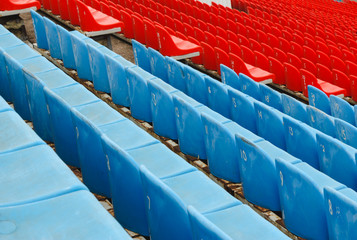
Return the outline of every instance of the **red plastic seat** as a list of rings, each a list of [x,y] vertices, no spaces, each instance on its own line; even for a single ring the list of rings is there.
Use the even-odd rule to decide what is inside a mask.
[[[165,16],[165,26],[166,26],[174,30],[175,30],[175,23],[173,19],[169,16],[165,15],[164,18]]]
[[[69,10],[67,0],[63,0],[65,1],[58,0],[60,15],[63,20],[70,20]]]
[[[235,42],[228,40],[228,44],[229,52],[234,54],[238,56],[241,56],[241,49],[239,45]]]
[[[244,36],[240,34],[237,34],[238,40],[239,45],[249,46],[250,44],[249,40]]]
[[[272,57],[268,57],[269,61],[269,70],[270,72],[275,74],[275,80],[272,81],[276,84],[285,84],[285,78],[284,67],[282,63],[278,60]]]
[[[156,32],[156,28],[154,24],[150,19],[146,18],[144,18],[143,21],[145,32],[145,41],[147,46],[152,48],[156,50],[159,50],[159,47],[158,40]]]
[[[262,48],[261,44],[257,41],[253,39],[250,38],[249,40],[250,44],[251,45],[249,45],[252,51],[257,51],[262,52]]]
[[[325,81],[318,79],[311,73],[306,70],[302,69],[300,70],[303,88],[303,93],[307,98],[308,96],[308,90],[307,85],[311,85],[319,89],[329,96],[332,95],[340,96],[344,96],[347,94],[346,89],[337,86]]]
[[[158,25],[156,25],[156,29],[159,42],[159,49],[161,53],[162,54],[168,56],[173,56],[180,59],[185,58],[193,57],[195,56],[199,56],[199,53],[201,49],[201,46],[199,46],[188,41],[186,41],[169,34],[164,28]]]
[[[133,14],[132,17],[132,23],[133,27],[134,37],[137,41],[143,44],[146,44],[145,33],[145,29],[144,24],[142,18],[137,15],[138,14]]]
[[[279,39],[274,35],[270,33],[267,33],[267,39],[269,46],[271,46],[273,48],[279,48],[280,46]]]
[[[197,28],[198,28],[202,31],[207,31],[207,24],[201,20],[197,20]]]
[[[291,48],[290,52],[296,55],[296,56],[300,58],[304,56],[303,49],[301,45],[297,43],[296,43],[293,41],[290,42]]]
[[[214,48],[213,48],[209,45],[204,42],[201,42],[202,52],[203,56],[202,57],[204,67],[209,70],[216,70],[216,63],[215,58],[211,57],[215,55],[215,53]]]
[[[293,41],[301,45],[304,45],[304,38],[298,34],[296,33],[294,33],[293,36],[292,42]]]
[[[347,60],[346,62],[345,60],[346,66],[347,71],[346,71],[349,76],[353,75],[356,76],[357,76],[357,64],[355,62],[349,61]]]
[[[278,38],[279,42],[279,49],[280,49],[285,52],[289,52],[291,47],[290,44],[291,43],[282,37],[280,37]]]
[[[101,9],[101,13],[102,12],[108,15],[109,16],[111,16],[111,13],[109,5],[105,4],[104,2],[100,2]]]
[[[255,67],[249,64],[246,64],[241,58],[234,54],[230,53],[229,55],[230,59],[231,67],[237,74],[242,73],[246,75],[252,79],[257,82],[267,83],[271,83],[275,79],[275,75],[269,72],[263,70],[257,67]]]
[[[80,26],[83,31],[90,32],[98,32],[105,31],[116,32],[120,32],[122,27],[123,27],[123,23],[117,20],[112,17],[105,14],[86,5],[82,2],[81,1],[77,1],[78,13],[80,21]],[[108,33],[110,32],[105,32]]]
[[[184,32],[186,36],[195,37],[195,35],[194,30],[192,26],[186,23],[183,24],[184,28]]]
[[[181,12],[180,14],[181,22],[184,23],[188,23],[189,25],[189,19],[187,15],[186,14]]]
[[[301,58],[302,68],[312,73],[316,76],[317,74],[317,68],[315,64],[309,60],[305,58]]]
[[[194,32],[196,40],[198,40],[200,42],[205,41],[205,33],[203,31],[196,27],[194,27]]]
[[[229,19],[227,21],[227,31],[229,30],[235,33],[239,32],[238,31],[238,29],[236,23]]]
[[[257,30],[256,33],[257,31],[257,38],[260,43],[267,43],[267,34],[261,30]]]
[[[279,61],[283,63],[287,61],[287,56],[284,51],[283,51],[278,48],[274,48],[274,58],[278,59]]]
[[[188,37],[184,34],[179,32],[171,33],[170,30],[172,29],[169,29],[165,27],[165,28],[168,32],[169,34],[175,36],[180,39],[188,41]]]
[[[317,40],[316,43],[316,49],[323,52],[327,54],[329,54],[329,49],[327,45],[323,42]]]
[[[302,89],[301,78],[299,69],[289,63],[284,63],[283,66],[284,64],[285,81],[287,88],[293,91],[302,91]]]
[[[52,13],[56,15],[60,15],[60,11],[58,1],[56,0],[50,0],[50,6]]]
[[[317,50],[316,52],[317,56],[317,63],[319,63],[328,67],[330,67],[331,63],[330,58],[327,54],[321,51]]]
[[[216,63],[216,69],[219,74],[220,74],[220,64],[222,64],[226,66],[230,66],[230,60],[229,56],[226,51],[222,50],[221,48],[215,47],[214,49],[215,53]]]
[[[237,28],[238,30],[237,34],[239,34],[243,36],[246,36],[246,32],[247,32],[246,28],[243,24],[239,23],[236,23]]]
[[[257,34],[256,32],[252,27],[246,26],[246,34],[247,38],[251,38],[256,40],[257,38]]]
[[[70,20],[72,25],[78,25],[80,24],[79,20],[79,16],[78,16],[76,0],[67,0],[68,5],[67,3],[69,14]]]
[[[346,96],[351,96],[351,85],[352,85],[350,80],[348,76],[343,72],[336,69],[334,69],[332,70],[333,78],[333,84],[345,89],[346,91],[345,97]]]
[[[226,52],[228,52],[229,51],[228,42],[223,38],[219,36],[217,36],[216,39],[217,43],[217,47]]]
[[[236,34],[236,33],[233,32],[229,30],[227,30],[227,40],[233,41],[234,42],[238,42],[238,38]]]
[[[302,68],[302,63],[299,57],[298,57],[292,53],[287,53],[287,62],[291,64],[297,68],[299,69]]]
[[[274,50],[268,45],[264,43],[261,43],[262,49],[262,53],[263,53],[268,57],[273,57],[274,55]]]
[[[189,17],[189,24],[193,27],[198,27],[198,24],[197,19],[190,16]]]
[[[304,43],[306,46],[311,48],[312,49],[316,50],[316,44],[314,40],[312,38],[305,36],[304,39]]]
[[[254,51],[255,59],[255,66],[256,66],[266,71],[270,71],[270,67],[269,60],[265,55],[258,51]]]
[[[242,45],[240,46],[242,54],[241,57],[242,55],[242,60],[246,63],[254,66],[255,64],[255,59],[254,52],[249,48],[246,46]]]
[[[227,39],[227,34],[226,30],[218,26],[217,25],[216,30],[217,31],[216,35],[221,37],[225,39]]]
[[[316,74],[317,78],[318,78],[324,81],[328,82],[333,83],[333,79],[331,70],[327,67],[319,63],[316,64],[317,72],[317,76]]]
[[[317,55],[315,51],[316,50],[314,50],[311,48],[307,46],[303,46],[303,50],[304,56],[303,54],[304,58],[305,58],[309,60],[314,63],[318,62],[317,61]]]
[[[201,48],[200,55],[196,57],[192,57],[191,60],[193,63],[198,64],[203,64],[203,53]],[[201,43],[194,38],[189,36],[188,39],[191,42],[197,45],[201,46]]]
[[[101,6],[99,1],[97,0],[88,0],[90,4],[91,1],[92,4],[91,5],[89,4],[86,5],[90,6],[95,9],[99,11],[101,11]]]
[[[345,61],[343,61],[338,57],[331,55],[330,57],[331,63],[331,67],[332,69],[336,69],[343,72],[346,72],[347,68],[346,70],[346,66],[344,62]]]
[[[41,8],[41,4],[39,1],[35,0],[1,0],[0,3],[0,11],[13,11],[26,9],[31,8],[33,8],[37,10]],[[5,16],[5,13],[1,13],[1,15]],[[59,14],[58,12],[57,14]]]
[[[206,43],[212,47],[213,48],[217,46],[217,43],[216,36],[212,34],[209,32],[205,32],[205,43]]]

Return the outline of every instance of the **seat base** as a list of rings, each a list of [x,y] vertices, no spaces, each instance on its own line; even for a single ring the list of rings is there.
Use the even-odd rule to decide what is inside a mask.
[[[17,10],[4,11],[0,11],[0,17],[15,15],[19,15],[18,14],[30,12],[30,10],[32,10],[36,11],[38,9],[35,7],[31,7],[29,8]]]
[[[120,27],[118,28],[113,28],[111,29],[98,31],[84,32],[85,35],[89,37],[99,36],[106,35],[114,33],[121,32],[121,28]]]
[[[200,52],[192,52],[194,53],[184,54],[185,55],[172,56],[170,57],[176,60],[180,60],[194,57],[200,56]]]
[[[271,79],[267,79],[262,81],[259,82],[259,83],[267,85],[266,84],[274,83],[273,82],[273,80]]]

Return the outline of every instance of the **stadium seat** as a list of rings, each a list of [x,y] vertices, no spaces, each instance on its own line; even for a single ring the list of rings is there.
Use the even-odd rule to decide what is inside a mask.
[[[286,62],[282,65],[284,65],[285,79],[285,81],[287,88],[293,91],[302,91],[302,86],[300,73],[298,68],[289,63]]]
[[[99,99],[93,94],[86,90],[86,88],[79,84],[75,84],[64,87],[51,90],[45,86],[44,90],[50,117],[51,125],[54,135],[54,141],[57,154],[69,165],[79,167],[80,165],[78,154],[78,150],[76,146],[76,134],[74,124],[71,119],[71,115],[70,111],[71,107],[77,106],[99,101]]]
[[[0,4],[0,16],[5,16],[16,15],[21,13],[30,12],[30,10],[38,10],[41,8],[41,4],[39,1],[35,0],[9,0],[2,0]]]
[[[348,188],[335,189],[327,187],[324,190],[324,195],[325,199],[324,203],[327,221],[328,231],[330,239],[355,239],[357,236],[356,227],[356,220],[350,216],[355,215],[356,209],[356,194],[355,190]]]
[[[246,75],[252,79],[257,82],[260,82],[265,84],[270,83],[275,80],[275,75],[261,69],[245,63],[240,57],[234,54],[230,53],[229,55],[230,57],[231,67],[237,74],[242,73]]]
[[[259,84],[260,94],[261,98],[260,100],[267,105],[276,109],[280,111],[283,111],[282,98],[282,94],[275,90],[263,84]]]
[[[46,32],[47,40],[49,46],[49,50],[51,55],[53,58],[62,59],[62,55],[61,51],[60,44],[58,44],[59,40],[59,36],[56,24],[47,18],[45,17],[43,18]]]
[[[270,226],[246,205],[239,205],[209,213],[200,213],[192,206],[187,207],[193,233],[193,239],[196,240],[202,239],[206,237],[209,239],[228,239],[253,238],[257,239],[261,238],[268,239],[288,239],[285,235]],[[245,226],[250,223],[254,226],[250,227]]]
[[[357,182],[356,177],[357,171],[355,167],[356,158],[357,150],[341,142],[336,139],[326,135],[317,132],[316,140],[317,139],[318,152],[320,164],[320,170],[330,177],[343,184],[355,190],[357,189]]]
[[[159,41],[159,47],[161,54],[165,55],[166,56],[170,56],[176,59],[188,58],[192,57],[199,56],[200,49],[201,47],[194,44],[188,41],[186,41],[171,35],[162,27],[157,25],[156,28],[157,34]]]
[[[145,34],[145,29],[144,24],[142,18],[142,16],[138,14],[134,14],[130,17],[132,17],[132,21],[134,36],[135,39],[142,44],[144,44],[146,43]]]
[[[310,85],[308,87],[309,104],[314,107],[324,112],[329,115],[331,114],[330,101],[330,100],[326,94],[324,92],[317,88]]]
[[[61,52],[61,58],[65,67],[71,69],[76,69],[76,65],[74,57],[72,42],[71,37],[71,33],[69,32],[61,26],[57,25],[57,28],[59,40],[59,44]]]
[[[326,218],[326,213],[324,209],[324,200],[323,189],[328,186],[336,189],[343,188],[344,186],[305,163],[298,163],[292,164],[284,160],[278,159],[276,161],[277,173],[280,177],[279,192],[282,208],[284,212],[284,216],[283,217],[286,228],[290,231],[306,239],[328,239],[328,234]]]
[[[186,68],[184,64],[170,57],[165,57],[167,66],[168,76],[168,83],[175,88],[183,92],[187,92],[187,86],[185,76],[185,70]]]
[[[59,69],[55,69],[47,71],[40,73],[34,74],[25,69],[24,70],[24,76],[29,102],[29,107],[32,114],[32,120],[34,128],[36,132],[43,140],[52,141],[54,136],[51,126],[44,91],[44,87],[46,86],[50,89],[54,89],[76,84],[76,82],[62,71]]]
[[[318,79],[311,73],[303,69],[300,69],[301,77],[302,81],[303,93],[307,98],[308,94],[308,85],[311,85],[321,90],[326,94],[329,96],[331,95],[342,96],[342,97],[346,95],[347,93],[346,89],[337,86],[325,81]]]
[[[211,47],[211,46],[204,42],[201,42],[202,51],[203,55],[203,63],[204,67],[208,70],[216,70],[216,62],[215,58],[210,57],[215,55],[214,48]]]
[[[337,139],[346,144],[353,147],[353,148],[357,148],[357,143],[356,139],[357,135],[357,131],[356,127],[340,119],[336,118],[334,119],[335,127],[335,134]]]
[[[159,50],[159,45],[158,38],[156,33],[156,29],[154,24],[150,19],[144,18],[143,20],[145,32],[145,41],[147,46],[152,48],[156,50]]]
[[[24,235],[27,238],[42,238],[49,239],[54,238],[64,240],[75,231],[77,239],[93,239],[104,238],[108,239],[113,238],[127,240],[132,239],[125,231],[102,206],[94,196],[88,191],[81,190],[29,204],[20,205],[12,207],[0,207],[1,216],[5,219],[2,223],[6,226],[2,229],[6,238],[13,239],[21,239]],[[46,224],[46,231],[34,230],[37,229],[42,229]],[[68,218],[69,215],[74,215],[70,218]]]
[[[136,118],[144,121],[151,122],[152,120],[150,106],[150,97],[147,85],[147,82],[156,77],[151,74],[140,68],[127,68],[126,71],[127,81],[129,93],[130,101],[131,103],[130,108],[132,116]]]
[[[230,111],[229,104],[230,102],[227,90],[226,85],[208,76],[205,76],[206,88],[207,102],[207,106],[218,113],[225,117],[230,118]]]
[[[137,68],[137,66],[118,55],[114,58],[107,55],[105,56],[109,83],[111,91],[111,95],[113,103],[127,107],[130,106],[130,102],[129,91],[127,81],[127,77],[126,68]]]
[[[307,107],[306,105],[307,117],[308,121],[307,124],[316,129],[332,137],[336,137],[336,132],[334,120],[331,116],[316,108],[308,105]]]
[[[292,117],[297,120],[307,123],[308,121],[307,119],[306,104],[303,103],[297,100],[296,99],[285,94],[281,94],[283,112],[288,115]]]
[[[223,83],[232,87],[235,89],[240,90],[241,88],[241,84],[240,79],[237,73],[235,72],[230,68],[224,65],[222,65],[220,66],[221,70],[221,77],[222,83]]]
[[[355,116],[354,109],[349,103],[342,99],[331,94],[330,99],[331,115],[334,117],[341,119],[355,126],[356,124],[355,120]]]
[[[273,81],[273,83],[280,84],[286,84],[285,79],[284,67],[282,63],[278,60],[272,57],[268,57],[269,61],[269,65],[270,65],[269,71],[274,74],[275,74],[275,78]]]
[[[150,67],[150,71],[152,74],[166,82],[169,82],[168,75],[168,71],[165,57],[157,51],[149,47],[148,52]],[[145,69],[144,69],[144,70],[148,71]]]
[[[205,77],[206,75],[196,70],[191,67],[185,67],[185,78],[187,93],[188,96],[192,96],[195,100],[205,105],[208,105],[207,92],[206,82]],[[223,69],[222,66],[225,66],[221,64],[221,69]]]
[[[45,25],[43,17],[34,11],[31,11],[31,15],[33,20],[34,30],[36,38],[37,46],[42,49],[49,50],[49,46],[46,35]]]
[[[141,68],[150,73],[152,73],[152,69],[151,68],[149,55],[148,50],[143,44],[133,39],[132,40],[132,45],[134,56],[135,64],[139,66]],[[155,73],[154,75],[156,75]]]
[[[335,69],[332,70],[333,78],[333,84],[342,88],[346,90],[346,92],[344,96],[351,96],[351,85],[352,85],[351,81],[347,75],[339,70]]]
[[[70,20],[70,16],[68,4],[67,0],[65,1],[58,1],[59,9],[59,13],[62,19],[65,20]]]
[[[254,104],[256,101],[255,99],[239,91],[232,88],[228,88],[228,93],[230,97],[231,101],[231,112],[232,120],[248,130],[255,134],[257,134],[256,116]],[[244,116],[246,117],[241,117]]]
[[[0,201],[0,208],[15,206],[26,204],[32,204],[39,201],[80,190],[88,190],[54,152],[54,151],[43,142],[30,146],[21,148],[17,150],[5,153],[0,155],[1,167],[1,179],[3,183],[0,189],[1,194]],[[9,126],[22,128],[23,131],[21,136],[26,135],[30,136],[33,131],[21,120],[17,122],[20,119],[13,118],[13,112],[8,111],[7,114],[9,118],[7,119],[2,118],[2,124]],[[4,141],[15,141],[11,144],[19,140],[20,136],[16,139],[9,138]],[[19,127],[20,124],[27,126],[25,127]],[[15,121],[10,125],[9,121]],[[2,117],[6,116],[2,112]]]
[[[319,170],[319,163],[316,146],[316,132],[318,131],[305,124],[288,116],[283,116],[284,128],[284,133],[286,142],[286,146],[287,152],[297,158],[301,159],[302,161],[307,162],[311,166]],[[301,151],[302,148],[305,151]]]
[[[57,68],[51,63],[43,57],[37,55],[31,58],[21,60],[17,60],[6,53],[4,53],[5,57],[5,61],[7,66],[7,70],[10,82],[11,89],[11,94],[13,98],[13,102],[16,110],[22,118],[27,120],[31,120],[31,113],[30,111],[26,88],[24,77],[23,69],[26,69],[34,74],[51,70]]]
[[[123,23],[89,6],[78,0],[77,1],[78,13],[80,21],[80,26],[87,36],[94,36],[108,34],[110,33],[121,32],[121,28],[123,27]]]
[[[145,205],[148,212],[148,220],[150,228],[150,234],[151,238],[160,239],[192,239],[192,232],[187,211],[187,206],[191,205],[197,209],[200,213],[206,213],[213,212],[241,204],[239,201],[229,195],[226,191],[215,184],[205,175],[199,171],[193,171],[175,176],[165,178],[161,180],[143,166],[140,169],[146,198]]]
[[[247,76],[242,73],[239,74],[240,85],[239,89],[236,89],[246,94],[258,100],[258,102],[261,98],[260,89],[260,84],[254,81],[249,77]]]
[[[174,88],[170,85],[166,83],[159,79],[153,79],[148,82],[148,88],[150,92],[151,100],[150,105],[151,103],[151,110],[153,127],[155,132],[160,136],[167,137],[176,140],[177,138],[177,132],[175,119],[174,106],[172,96],[174,94],[183,94],[183,93]]]

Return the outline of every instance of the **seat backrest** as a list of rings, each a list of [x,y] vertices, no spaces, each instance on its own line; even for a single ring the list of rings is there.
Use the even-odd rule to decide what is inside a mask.
[[[285,82],[287,86],[288,89],[295,91],[301,91],[302,89],[301,76],[298,68],[288,63],[284,63]]]
[[[308,120],[308,124],[312,127],[332,137],[336,137],[336,132],[334,120],[331,116],[316,108],[308,105],[306,109],[307,111]]]
[[[342,99],[333,95],[330,96],[330,101],[331,115],[335,117],[343,120],[355,126],[356,124],[355,120],[355,116],[354,109],[349,103]]]
[[[306,104],[303,103],[297,100],[296,99],[285,94],[282,94],[282,100],[283,112],[288,115],[296,119],[305,123],[307,123],[308,122],[306,108]]]

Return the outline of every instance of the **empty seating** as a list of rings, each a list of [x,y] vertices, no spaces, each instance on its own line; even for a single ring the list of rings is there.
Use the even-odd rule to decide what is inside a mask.
[[[9,0],[5,0],[0,2],[0,16],[5,16],[14,15],[26,12],[28,12],[32,9],[37,10],[41,8],[41,4],[40,1],[34,0]]]

